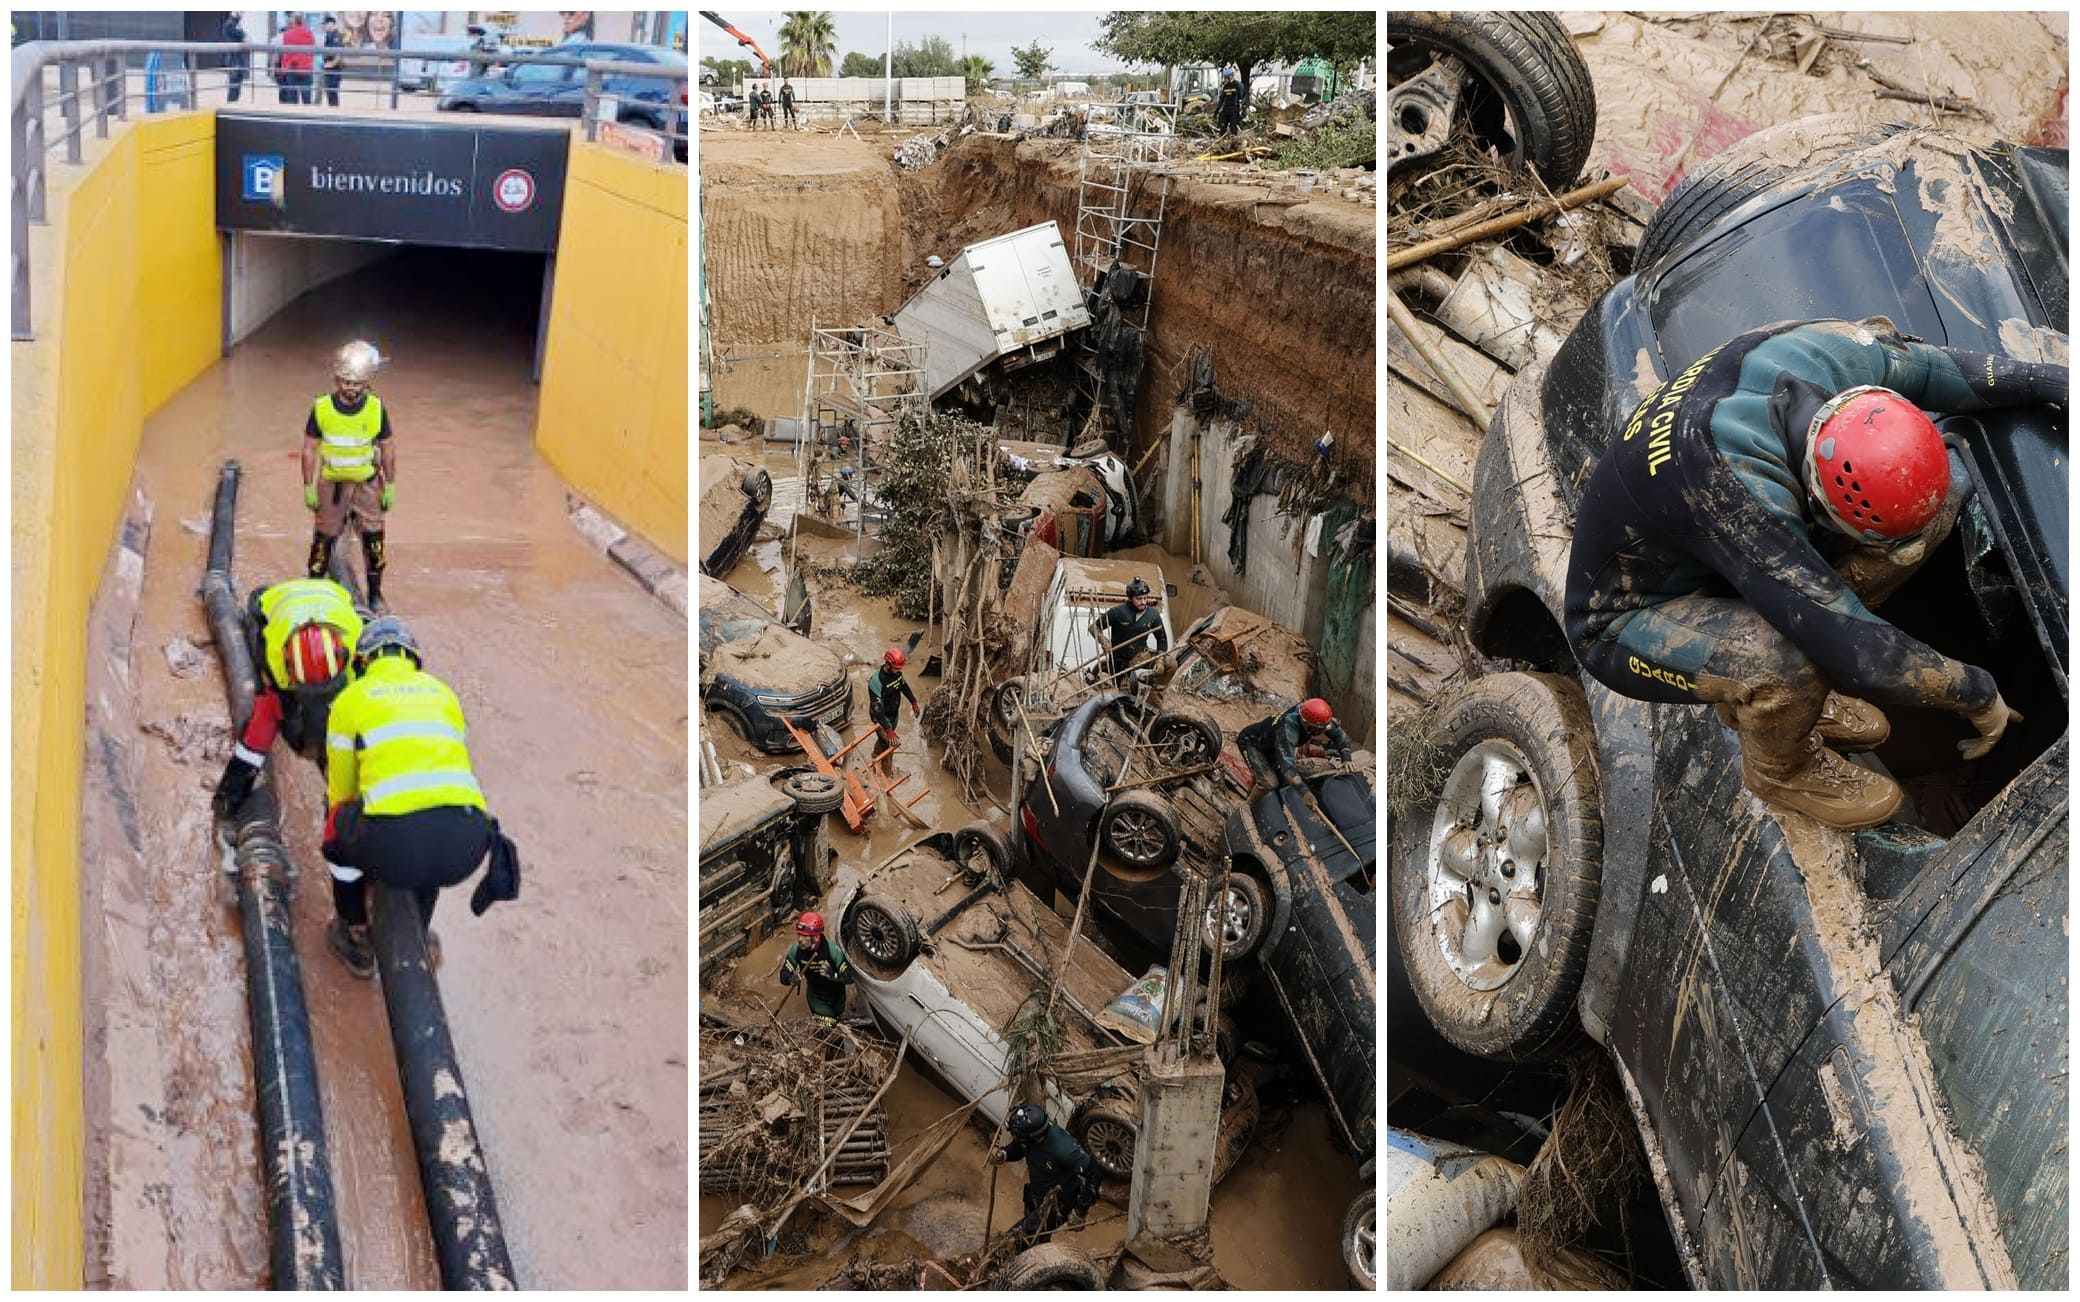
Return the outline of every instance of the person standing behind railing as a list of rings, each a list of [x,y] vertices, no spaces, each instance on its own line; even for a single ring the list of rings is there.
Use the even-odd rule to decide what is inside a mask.
[[[287,104],[315,103],[313,55],[297,53],[280,55],[277,78],[280,102]],[[305,23],[302,13],[291,12],[288,27],[281,33],[280,43],[284,45],[315,47],[317,43],[315,35]]]
[[[227,102],[238,103],[247,75],[247,55],[242,51],[227,57]],[[226,42],[243,44],[247,39],[239,14],[234,11],[227,14],[222,26],[222,39]]]
[[[343,60],[339,56],[327,54],[323,59],[325,100],[329,107],[339,107],[339,89],[342,77]],[[322,46],[328,50],[343,48],[345,44],[336,19],[328,14],[322,21],[323,35]]]

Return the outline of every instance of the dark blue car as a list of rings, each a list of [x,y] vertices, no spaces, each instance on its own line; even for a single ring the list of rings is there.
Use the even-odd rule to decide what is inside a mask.
[[[677,51],[636,44],[576,43],[556,47],[538,58],[518,60],[494,72],[453,83],[439,101],[440,110],[577,118],[583,111],[587,79],[585,69],[574,64],[543,61],[548,55],[560,59],[581,59],[659,65],[659,70],[687,74],[687,58]],[[684,163],[687,156],[687,82],[633,75],[609,75],[604,79],[603,93],[619,101],[617,121],[672,135],[674,156]]]

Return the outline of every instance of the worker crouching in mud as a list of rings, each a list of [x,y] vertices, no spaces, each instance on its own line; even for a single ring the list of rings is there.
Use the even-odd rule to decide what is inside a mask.
[[[1237,734],[1237,747],[1251,768],[1253,793],[1300,785],[1299,758],[1325,758],[1332,750],[1344,764],[1351,762],[1352,754],[1347,735],[1335,719],[1331,706],[1322,698],[1313,698],[1246,727]]]
[[[348,684],[352,648],[361,635],[362,621],[346,589],[328,579],[298,579],[255,589],[248,600],[246,627],[250,653],[257,677],[255,703],[214,792],[213,809],[219,820],[234,819],[264,769],[277,734],[293,749],[323,763],[317,743],[324,737],[331,703]]]
[[[1050,1121],[1039,1106],[1021,1103],[1012,1109],[1005,1124],[1011,1138],[1003,1147],[992,1149],[987,1159],[992,1166],[1024,1157],[1029,1173],[1023,1193],[1025,1214],[1015,1231],[1026,1242],[1043,1240],[1073,1217],[1083,1217],[1099,1198],[1100,1176],[1089,1154],[1064,1130]]]
[[[1566,633],[1582,666],[1611,690],[1640,700],[1711,705],[1740,736],[1744,783],[1760,799],[1844,830],[1873,826],[1894,816],[1903,795],[1892,779],[1844,761],[1835,750],[1872,750],[1890,734],[1882,706],[1946,709],[1967,719],[1979,735],[1958,744],[1967,761],[1987,754],[2015,719],[1988,671],[1944,656],[1871,612],[1942,544],[1964,503],[1970,484],[1925,413],[2067,402],[2067,368],[1921,344],[1875,317],[1862,323],[1823,319],[1767,326],[1732,339],[1650,394],[1597,464],[1580,500],[1566,595]]]

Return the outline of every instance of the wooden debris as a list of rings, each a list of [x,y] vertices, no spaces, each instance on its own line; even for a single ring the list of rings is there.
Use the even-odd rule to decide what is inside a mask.
[[[1436,254],[1515,229],[1532,221],[1576,208],[1613,194],[1630,184],[1630,177],[1613,177],[1569,192],[1549,201],[1534,204],[1517,212],[1489,220],[1447,236],[1443,236],[1390,253],[1386,267],[1390,272],[1419,263]]]
[[[1489,413],[1458,373],[1422,336],[1414,317],[1396,295],[1390,292],[1386,296],[1391,321],[1401,330],[1417,353],[1445,384],[1452,394],[1455,404],[1485,432],[1489,419]]]

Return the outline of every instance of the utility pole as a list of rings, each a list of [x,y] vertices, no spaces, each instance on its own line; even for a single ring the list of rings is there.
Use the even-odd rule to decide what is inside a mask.
[[[885,49],[884,72],[884,130],[890,124],[892,115],[892,61],[893,39],[893,13],[889,10],[887,24],[887,41]]]

